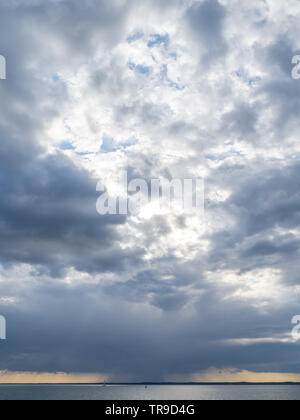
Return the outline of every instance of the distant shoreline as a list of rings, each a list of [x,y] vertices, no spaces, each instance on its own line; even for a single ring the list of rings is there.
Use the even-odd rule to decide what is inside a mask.
[[[256,382],[258,383],[252,382],[198,382],[191,382],[187,383],[175,382],[156,382],[134,383],[1,383],[0,381],[0,386],[8,386],[15,385],[19,386],[26,385],[38,386],[49,385],[53,386],[57,385],[62,386],[110,386],[284,386],[300,386],[300,382]]]

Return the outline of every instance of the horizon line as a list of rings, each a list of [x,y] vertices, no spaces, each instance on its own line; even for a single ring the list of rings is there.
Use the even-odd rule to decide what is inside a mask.
[[[59,382],[55,383],[49,382],[50,383],[42,382],[41,383],[33,382],[24,383],[12,382],[10,383],[0,382],[0,386],[3,385],[91,385],[114,386],[153,386],[158,385],[167,386],[205,386],[209,385],[220,386],[225,385],[229,386],[234,385],[299,385],[300,387],[300,382],[294,382],[286,381],[284,382],[110,382],[88,382],[80,383],[82,382],[74,383],[63,383]]]

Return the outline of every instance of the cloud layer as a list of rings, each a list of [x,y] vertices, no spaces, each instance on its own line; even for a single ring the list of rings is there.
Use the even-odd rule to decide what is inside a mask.
[[[15,371],[100,373],[114,380],[161,380],[172,377],[193,378],[210,368],[257,372],[299,373],[298,345],[291,338],[291,318],[300,312],[298,271],[300,220],[299,166],[300,148],[298,138],[300,99],[300,83],[291,78],[292,58],[298,51],[300,7],[297,1],[290,0],[283,6],[270,1],[254,1],[246,5],[236,0],[192,1],[132,0],[92,1],[56,0],[47,1],[16,0],[10,2],[0,1],[0,53],[7,59],[7,80],[0,80],[0,247],[0,313],[7,317],[8,341],[0,343],[0,371]],[[137,216],[100,216],[96,211],[97,183],[100,179],[111,194],[116,194],[116,179],[125,168],[132,177],[139,176],[149,181],[158,177],[177,178],[205,177],[205,219],[198,213],[156,213],[147,207]]]

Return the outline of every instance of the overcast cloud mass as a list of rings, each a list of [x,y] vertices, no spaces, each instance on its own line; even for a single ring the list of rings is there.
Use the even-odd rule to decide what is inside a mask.
[[[300,312],[300,280],[299,276],[300,232],[300,80],[292,80],[292,57],[300,51],[300,5],[298,1],[178,0],[0,0],[0,54],[7,59],[7,79],[0,82],[0,314],[7,318],[7,341],[0,343],[0,370],[13,371],[99,373],[108,375],[111,380],[158,381],[176,377],[187,379],[211,368],[261,372],[300,373],[299,344],[291,338],[291,318]],[[159,177],[205,177],[205,214],[156,214],[145,208],[138,216],[100,216],[96,211],[97,183],[100,179],[113,195],[115,179],[123,169],[148,180]]]

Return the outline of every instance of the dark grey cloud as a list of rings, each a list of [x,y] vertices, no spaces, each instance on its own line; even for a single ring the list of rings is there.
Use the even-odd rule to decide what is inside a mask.
[[[262,170],[262,164],[258,162],[251,170],[246,166],[227,173],[225,167],[220,172],[222,181],[226,183],[235,180],[232,184],[233,193],[219,208],[215,207],[214,212],[222,212],[224,218],[229,215],[234,215],[234,223],[230,228],[218,231],[212,238],[213,247],[209,258],[211,267],[215,270],[223,268],[245,271],[250,271],[254,269],[270,267],[283,270],[285,283],[298,283],[299,279],[295,269],[295,261],[299,256],[299,240],[296,232],[299,227],[299,162],[292,162],[279,169],[274,164]]]
[[[203,59],[203,63],[209,64],[213,60],[221,57],[226,53],[227,47],[225,39],[223,35],[224,24],[224,20],[226,16],[226,8],[217,0],[208,0],[210,1],[196,2],[187,10],[186,15],[187,21],[190,27],[196,36],[196,40],[200,41],[202,48],[205,52]]]
[[[9,139],[7,142],[3,134],[0,152],[1,169],[0,174],[0,180],[2,195],[0,217],[2,229],[1,234],[1,263],[25,263],[44,266],[54,274],[58,274],[69,267],[74,267],[81,271],[93,272],[97,273],[122,266],[123,257],[128,258],[131,254],[121,250],[118,245],[119,237],[114,230],[114,226],[125,223],[125,217],[113,217],[109,216],[102,218],[97,214],[95,204],[97,198],[95,185],[97,180],[91,178],[89,174],[76,168],[65,156],[57,154],[45,158],[38,154],[34,154],[34,148],[30,149],[18,141]],[[135,254],[138,259],[138,251]]]
[[[272,64],[273,69],[273,64],[277,65],[280,70],[286,77],[290,79],[291,71],[291,58],[295,55],[295,51],[288,37],[286,36],[280,38],[272,45],[267,50],[261,50],[262,56],[263,54],[267,62]]]
[[[224,115],[223,121],[223,125],[222,129],[226,131],[230,135],[236,135],[243,139],[255,136],[255,124],[257,123],[258,115],[260,109],[259,105],[255,106],[251,106],[247,104],[243,103],[237,103],[234,110]]]
[[[113,296],[118,296],[122,295],[124,299],[133,302],[148,302],[154,306],[166,311],[173,311],[182,308],[189,300],[185,292],[179,290],[178,288],[183,280],[183,278],[175,279],[171,282],[169,282],[163,279],[163,272],[151,270],[152,271],[141,272],[133,279],[125,283],[117,282],[104,288],[105,292]],[[185,282],[189,282],[187,278]],[[169,270],[170,275],[171,270]]]
[[[109,45],[114,41],[108,32],[113,31],[113,25],[120,25],[125,12],[122,8],[90,2],[75,2],[64,1],[59,3],[41,3],[16,4],[12,7],[2,3],[0,48],[8,63],[8,77],[0,87],[1,94],[0,133],[1,137],[0,154],[1,167],[0,178],[2,196],[0,209],[2,250],[1,259],[2,264],[25,263],[47,268],[53,275],[61,275],[69,267],[75,267],[79,270],[97,273],[122,266],[123,255],[126,260],[130,253],[121,250],[118,244],[119,238],[113,227],[125,222],[124,217],[100,218],[96,212],[95,203],[97,198],[96,187],[97,180],[84,171],[79,169],[66,157],[59,153],[45,156],[42,132],[58,114],[57,102],[62,108],[68,99],[68,90],[64,83],[55,84],[42,79],[40,70],[29,65],[39,59],[41,66],[49,63],[45,75],[51,78],[53,72],[61,67],[61,60],[47,44],[51,37],[47,36],[47,32],[58,37],[57,42],[65,43],[71,48],[74,59],[83,54],[89,55],[93,36],[106,43],[100,33],[104,32]],[[89,25],[84,24],[87,19],[91,20]],[[40,32],[40,38],[35,37]],[[135,251],[136,257],[140,253]],[[29,32],[28,27],[34,30]],[[96,33],[98,27],[100,32]]]
[[[17,309],[8,309],[7,314],[10,321],[9,339],[1,349],[0,369],[63,371],[73,371],[75,366],[78,372],[109,372],[116,380],[124,378],[136,380],[163,380],[167,373],[187,374],[196,372],[211,366],[219,367],[230,366],[258,371],[287,371],[299,372],[298,359],[298,346],[294,344],[259,344],[241,345],[227,340],[246,338],[255,338],[280,335],[287,327],[283,321],[290,313],[271,314],[261,313],[243,303],[231,301],[221,303],[212,289],[197,301],[195,317],[187,312],[155,312],[144,306],[144,310],[137,315],[135,309],[120,296],[112,302],[107,296],[100,291],[98,286],[84,285],[75,288],[67,286],[48,283],[37,288],[27,297],[30,303],[30,312],[22,302]],[[291,313],[298,306],[295,301],[290,309]]]

